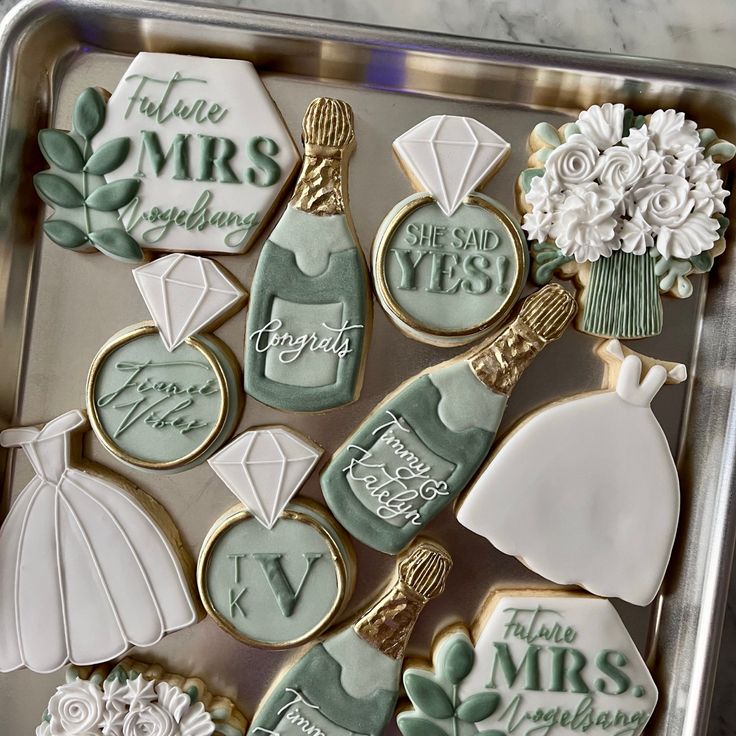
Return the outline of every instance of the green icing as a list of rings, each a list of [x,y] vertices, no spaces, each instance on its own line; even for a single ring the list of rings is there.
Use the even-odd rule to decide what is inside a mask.
[[[249,736],[261,736],[265,732],[277,733],[283,736],[303,736],[307,734],[330,736],[381,736],[392,716],[398,696],[399,662],[391,660],[391,667],[384,672],[374,672],[369,691],[357,696],[351,695],[343,685],[347,671],[354,669],[371,669],[374,663],[361,660],[350,660],[349,656],[356,654],[356,650],[345,642],[345,646],[333,646],[329,654],[324,644],[315,645],[293,666],[273,689],[270,696],[262,703],[252,722],[248,732]],[[309,730],[312,724],[316,730]],[[390,668],[390,677],[386,677]]]
[[[435,201],[410,210],[395,230],[383,253],[383,264],[388,291],[404,314],[424,327],[450,332],[462,331],[484,323],[505,310],[519,282],[518,262],[514,240],[499,217],[480,206],[463,204],[450,216],[445,215]],[[388,217],[407,204],[410,199],[398,205]],[[524,239],[517,227],[513,229],[522,244]],[[497,208],[498,203],[488,200]],[[527,277],[524,272],[520,283]]]
[[[536,125],[533,130],[532,135],[540,140],[547,146],[551,148],[555,148],[560,145],[560,140],[557,129],[551,124],[547,122],[541,122]]]
[[[253,281],[247,322],[245,356],[245,391],[267,405],[289,411],[321,411],[351,402],[358,392],[368,343],[366,328],[370,307],[362,255],[351,235],[349,241],[344,217],[307,215],[290,208],[262,250]],[[299,267],[297,252],[306,254]],[[308,275],[304,269],[316,271],[319,275]],[[312,251],[320,255],[310,261]]]
[[[201,449],[216,426],[224,401],[213,369],[198,350],[185,343],[170,353],[165,348],[158,335],[154,333],[141,336],[122,344],[108,354],[96,373],[94,392],[94,410],[100,424],[111,441],[132,459],[152,463],[171,463]],[[214,338],[199,338],[220,364],[226,377],[231,403],[225,407],[227,418],[219,433],[210,440],[206,451],[188,465],[175,468],[181,470],[201,462],[218,447],[232,431],[238,418],[237,380],[225,350]]]
[[[466,385],[466,379],[457,380],[456,360],[449,362],[417,377],[381,404],[338,451],[322,474],[321,481],[324,497],[337,519],[353,536],[372,548],[391,554],[399,552],[464,489],[488,453],[494,437],[492,430],[475,427],[456,432],[442,422],[439,408],[443,399],[451,403],[455,398],[453,391]],[[375,462],[373,453],[393,421],[404,428],[395,427],[397,435],[411,436],[412,449],[425,448],[409,454],[398,444],[393,445],[397,459],[403,459],[400,472],[395,472],[396,464],[388,467],[381,462]],[[494,416],[500,420],[502,406],[494,401]],[[494,420],[486,420],[483,424],[489,428]],[[450,372],[446,379],[439,373]],[[446,411],[446,415],[455,416],[455,412]],[[380,515],[372,509],[381,507]]]
[[[127,156],[131,141],[125,137],[112,140],[94,150],[91,142],[105,121],[105,103],[97,89],[89,88],[82,92],[76,103],[73,115],[73,130],[69,133],[53,129],[42,130],[39,134],[39,147],[51,169],[34,175],[34,184],[38,194],[55,212],[44,224],[44,231],[49,238],[62,247],[73,250],[93,246],[108,255],[122,261],[135,263],[142,260],[143,254],[135,240],[125,232],[117,217],[117,209],[130,203],[136,196],[140,183],[135,179],[122,179],[108,184],[104,177],[120,166]]]
[[[295,519],[281,518],[270,531],[252,517],[246,517],[220,535],[210,551],[206,575],[207,592],[213,606],[225,622],[249,639],[270,644],[281,644],[299,639],[324,623],[338,597],[338,576],[327,540],[313,526]]]

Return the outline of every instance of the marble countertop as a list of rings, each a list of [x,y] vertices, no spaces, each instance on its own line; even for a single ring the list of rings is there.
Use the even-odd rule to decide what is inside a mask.
[[[213,4],[383,25],[550,46],[592,50],[736,66],[736,47],[732,41],[736,32],[736,3],[716,0],[707,6],[688,0],[559,0],[555,3],[545,3],[543,13],[538,0],[369,0],[208,0]],[[736,685],[736,578],[734,574],[731,585],[731,595],[727,611],[708,736],[731,736],[736,730],[736,699],[732,694]],[[19,1],[0,0],[0,16]]]

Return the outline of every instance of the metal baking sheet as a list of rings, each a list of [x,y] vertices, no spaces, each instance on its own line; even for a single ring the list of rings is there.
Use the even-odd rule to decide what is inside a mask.
[[[117,331],[148,316],[126,266],[99,255],[72,255],[40,238],[42,208],[32,189],[31,175],[44,167],[34,139],[40,126],[68,127],[73,100],[89,84],[113,89],[135,52],[150,50],[253,60],[296,139],[305,105],[315,95],[336,95],[350,102],[355,112],[358,147],[351,164],[352,208],[359,236],[366,252],[383,215],[412,189],[390,154],[392,139],[429,114],[446,113],[477,117],[512,143],[512,157],[483,190],[513,209],[513,181],[526,162],[526,135],[540,119],[561,123],[591,104],[619,100],[641,112],[672,105],[729,139],[736,139],[736,73],[729,69],[531,47],[147,0],[36,0],[16,7],[0,29],[0,414],[1,424],[42,422],[83,403],[85,373],[98,347]],[[683,509],[675,552],[659,600],[646,610],[616,602],[627,626],[650,663],[662,695],[648,734],[680,736],[705,732],[734,538],[734,369],[736,357],[736,269],[731,228],[728,250],[709,277],[696,277],[694,297],[686,301],[666,300],[664,335],[638,343],[636,350],[688,364],[690,381],[662,391],[653,405],[680,464]],[[250,717],[273,677],[294,654],[249,650],[206,619],[136,656],[163,664],[168,671],[200,675],[212,690],[230,695]],[[453,354],[403,338],[378,307],[362,396],[355,405],[317,417],[282,414],[248,399],[240,429],[259,423],[284,423],[302,430],[330,452],[390,389],[419,370]],[[454,620],[472,620],[491,586],[550,585],[460,526],[448,510],[427,531],[450,548],[456,564],[445,595],[428,606],[412,638],[410,654],[427,654],[434,632]],[[194,557],[210,525],[234,500],[206,465],[172,477],[123,468],[89,433],[84,447],[88,457],[130,478],[168,508]],[[502,429],[545,401],[600,386],[602,368],[593,355],[594,340],[571,329],[532,365],[513,394]],[[20,671],[0,676],[0,736],[32,733],[61,674],[43,675]],[[360,583],[344,617],[351,617],[382,586],[394,561],[357,545]],[[5,453],[0,459],[3,476],[0,517],[31,475],[25,459]],[[257,244],[248,255],[224,257],[221,261],[248,286],[260,248]],[[240,356],[243,348],[243,312],[216,332]],[[316,472],[303,493],[320,498]],[[569,470],[574,473],[574,447],[570,447]]]

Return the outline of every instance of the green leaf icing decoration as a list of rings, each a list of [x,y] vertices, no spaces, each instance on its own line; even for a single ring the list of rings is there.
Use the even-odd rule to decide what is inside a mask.
[[[497,709],[500,702],[500,697],[498,693],[494,692],[483,692],[472,695],[459,706],[456,711],[457,717],[461,720],[468,723],[476,723],[484,720],[492,715]]]
[[[417,672],[409,672],[404,679],[404,684],[408,695],[417,708],[433,718],[443,719],[450,718],[455,711],[450,699],[440,685],[435,682],[429,675],[424,675]]]
[[[401,715],[398,720],[399,729],[404,736],[447,736],[447,733],[439,726],[433,722],[420,716],[408,715]]]
[[[709,251],[704,251],[688,259],[697,271],[706,272],[710,270],[714,263],[713,257]]]
[[[84,160],[77,144],[70,135],[62,131],[54,129],[46,129],[39,132],[39,143],[43,156],[50,164],[59,168],[66,172],[77,173],[81,172],[84,166]]]
[[[522,189],[527,194],[530,190],[532,180],[536,177],[544,175],[544,169],[540,168],[531,168],[523,171],[520,180]]]
[[[43,229],[46,235],[54,242],[62,247],[70,249],[76,249],[88,243],[88,237],[82,230],[73,224],[62,220],[50,220],[43,224]]]
[[[454,640],[447,648],[442,665],[442,671],[447,680],[453,685],[457,685],[465,679],[469,674],[475,662],[475,652],[469,641],[466,638],[462,637]]]
[[[130,139],[126,137],[116,138],[94,150],[92,139],[104,126],[107,105],[100,92],[92,87],[82,92],[76,102],[73,114],[73,129],[69,133],[53,129],[42,130],[39,134],[39,146],[50,170],[34,175],[34,184],[38,194],[54,211],[44,224],[44,232],[54,242],[62,247],[73,250],[91,244],[108,256],[130,263],[137,263],[143,260],[143,253],[139,245],[124,229],[117,212],[131,203],[137,195],[140,184],[138,179],[122,179],[108,183],[104,177],[122,165],[130,151]]]

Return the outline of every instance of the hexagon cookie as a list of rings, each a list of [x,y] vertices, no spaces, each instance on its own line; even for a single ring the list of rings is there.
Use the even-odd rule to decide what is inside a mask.
[[[138,54],[109,99],[103,127],[90,143],[96,152],[105,145],[120,152],[120,140],[129,140],[126,157],[106,176],[107,182],[140,180],[136,195],[118,208],[114,196],[109,199],[110,210],[117,210],[124,229],[144,248],[171,251],[194,251],[202,253],[241,253],[247,250],[276,204],[299,161],[297,150],[280,114],[251,63],[244,61],[145,52]]]
[[[648,669],[611,602],[585,594],[550,591],[499,591],[491,596],[478,623],[473,639],[462,626],[446,630],[434,645],[432,666],[415,663],[404,671],[404,685],[413,707],[398,714],[398,726],[404,736],[467,736],[478,733],[500,736],[550,736],[572,732],[593,736],[640,736],[657,702],[658,693]]]

